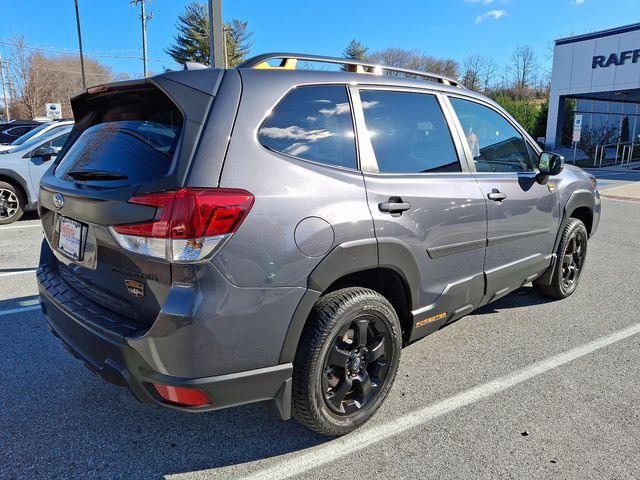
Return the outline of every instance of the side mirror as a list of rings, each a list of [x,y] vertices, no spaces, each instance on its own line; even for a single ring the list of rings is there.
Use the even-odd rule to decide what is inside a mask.
[[[550,152],[542,152],[539,157],[538,164],[538,169],[540,173],[540,176],[545,178],[549,176],[557,175],[563,170],[564,164],[564,158],[560,155]]]
[[[52,146],[44,146],[36,149],[32,152],[32,157],[42,157],[44,161],[48,161],[57,156],[58,152],[59,152],[59,148]]]

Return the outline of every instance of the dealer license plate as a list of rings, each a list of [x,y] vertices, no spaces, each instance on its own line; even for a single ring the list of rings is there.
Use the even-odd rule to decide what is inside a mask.
[[[81,260],[82,256],[83,238],[83,224],[75,220],[64,217],[60,217],[59,228],[58,249],[67,256],[75,260]]]

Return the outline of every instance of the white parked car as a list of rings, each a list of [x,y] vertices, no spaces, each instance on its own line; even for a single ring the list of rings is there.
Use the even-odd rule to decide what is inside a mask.
[[[27,141],[13,150],[0,155],[0,225],[12,223],[20,219],[25,211],[33,210],[37,207],[38,193],[40,180],[44,173],[51,165],[64,144],[73,126],[67,124]]]
[[[54,121],[43,124],[34,129],[31,130],[18,138],[8,145],[0,145],[0,153],[4,153],[12,150],[19,146],[23,145],[27,141],[39,137],[56,129],[62,128],[68,125],[74,125],[74,120],[63,120],[61,121]]]

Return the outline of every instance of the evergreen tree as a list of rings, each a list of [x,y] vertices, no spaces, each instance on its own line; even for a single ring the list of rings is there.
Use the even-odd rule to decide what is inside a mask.
[[[347,58],[361,60],[366,60],[369,48],[360,42],[355,39],[352,39],[342,53],[344,58]]]
[[[207,8],[204,4],[197,1],[193,1],[186,6],[184,12],[178,16],[177,28],[178,33],[174,38],[176,43],[164,51],[173,58],[176,63],[183,64],[188,61],[197,62],[205,64],[209,64],[209,21]]]
[[[226,41],[227,66],[234,67],[242,63],[248,54],[253,44],[251,39],[252,33],[247,30],[248,22],[243,22],[237,19],[233,19],[230,23],[224,25]]]
[[[178,63],[182,64],[188,61],[197,62],[205,64],[209,64],[209,17],[206,5],[200,1],[194,0],[186,6],[184,13],[179,15],[177,25],[178,34],[174,37],[175,43],[164,51]],[[224,24],[223,28],[226,39],[227,66],[234,67],[241,63],[249,52],[253,43],[250,39],[252,33],[247,30],[248,23],[234,19],[229,23]]]

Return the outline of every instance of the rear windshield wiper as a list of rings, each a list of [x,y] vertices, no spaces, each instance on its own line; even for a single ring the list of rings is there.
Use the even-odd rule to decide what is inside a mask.
[[[129,178],[128,176],[118,172],[105,171],[101,170],[73,170],[66,173],[66,175],[76,180],[100,180],[104,181],[117,180],[126,180]]]

